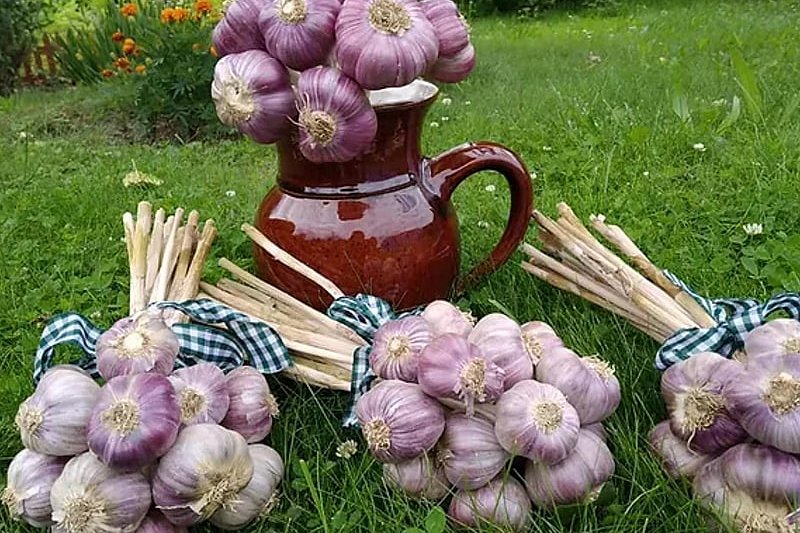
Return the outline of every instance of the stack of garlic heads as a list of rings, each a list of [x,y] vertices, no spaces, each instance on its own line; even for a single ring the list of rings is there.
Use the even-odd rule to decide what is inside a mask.
[[[67,365],[56,366],[46,372],[32,395],[20,404],[15,421],[25,447],[11,462],[1,500],[14,519],[58,533],[100,533],[117,532],[170,533],[187,532],[186,527],[208,521],[219,528],[235,530],[265,515],[275,504],[284,466],[278,452],[259,442],[268,435],[279,409],[263,375],[251,367],[241,367],[227,374],[209,362],[174,370],[178,340],[160,316],[149,311],[116,323],[98,342],[98,367],[107,381],[102,387],[80,368]]]
[[[420,315],[387,322],[377,331],[370,355],[371,370],[382,380],[359,400],[356,410],[369,451],[383,464],[386,484],[403,490],[411,497],[442,501],[453,495],[447,511],[455,527],[471,527],[488,522],[504,530],[528,531],[532,504],[544,508],[593,500],[614,472],[615,465],[601,423],[615,411],[620,401],[620,388],[612,367],[597,357],[581,357],[567,349],[552,329],[541,321],[519,325],[512,319],[496,312],[477,321],[448,302],[438,301],[429,304]]]

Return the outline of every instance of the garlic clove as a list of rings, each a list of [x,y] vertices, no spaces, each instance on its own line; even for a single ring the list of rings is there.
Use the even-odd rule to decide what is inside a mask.
[[[497,440],[493,423],[479,416],[468,417],[462,414],[451,413],[447,416],[445,430],[437,450],[437,458],[444,466],[444,471],[448,480],[459,489],[472,490],[483,486],[500,473],[509,461],[510,456]]]
[[[386,463],[398,463],[414,458],[430,450],[436,443],[444,431],[445,423],[444,410],[437,401],[424,393],[419,385],[396,380],[387,380],[379,383],[360,398],[356,406],[356,413],[364,436],[370,451],[377,460]]]
[[[547,464],[554,464],[566,459],[577,443],[580,425],[580,420],[576,411],[567,401],[563,394],[553,386],[531,380],[525,380],[520,382],[504,393],[497,403],[495,429],[498,441],[509,453]]]
[[[221,422],[228,410],[230,402],[226,378],[223,372],[216,365],[209,363],[202,363],[177,370],[168,377],[174,388],[181,410],[181,423],[185,425],[200,423],[217,423]]]
[[[100,374],[104,379],[109,380],[117,376],[149,372],[153,372],[166,376],[172,372],[180,347],[178,338],[164,320],[160,311],[145,310],[136,315],[119,320],[98,338],[96,347],[97,367]]]
[[[450,484],[445,475],[442,463],[437,459],[438,455],[426,453],[406,461],[398,463],[387,463],[383,465],[383,478],[387,485],[403,490],[406,494],[414,498],[422,498],[435,501],[444,498],[449,492]]]
[[[15,423],[20,432],[21,439],[26,448],[44,454],[58,456],[69,456],[79,454],[88,450],[87,437],[87,426],[93,408],[100,394],[100,387],[94,380],[80,372],[55,367],[44,376],[33,394],[20,404],[15,419]]]
[[[430,326],[432,334],[434,338],[447,334],[455,334],[466,338],[470,333],[474,324],[474,320],[471,315],[460,310],[452,304],[446,301],[438,300],[427,305],[423,311],[422,316]]]
[[[51,517],[52,510],[50,502],[50,493],[52,485],[61,474],[67,461],[67,458],[50,456],[24,449],[14,457],[9,466],[7,474],[7,485],[0,494],[0,500],[7,508],[11,517],[16,520],[22,520],[35,527],[46,527],[52,524]]]
[[[244,436],[248,443],[255,443],[261,441],[270,433],[274,417],[279,416],[279,410],[277,402],[271,392],[263,374],[251,366],[244,366],[229,372],[226,378],[226,385],[229,395],[229,406],[226,414],[221,422],[222,426],[237,432]]]
[[[72,458],[66,465],[62,473],[54,483],[50,495],[53,522],[52,533],[88,533],[129,532],[135,531],[146,515],[151,503],[150,485],[142,474],[136,472],[130,473],[120,473],[102,463],[91,453],[87,452]]]
[[[268,446],[259,444],[252,444],[247,447],[254,466],[252,477],[246,486],[233,498],[233,502],[227,507],[221,507],[212,515],[210,520],[213,525],[226,530],[237,530],[256,519],[267,516],[277,502],[279,485],[284,473],[284,464],[279,454],[273,449]]]
[[[691,451],[683,440],[673,434],[671,430],[669,421],[663,421],[655,426],[648,435],[648,440],[652,449],[660,459],[665,470],[673,479],[685,477],[691,479],[707,464],[716,458],[711,455],[699,454]]]
[[[458,526],[470,528],[478,527],[489,524],[506,531],[513,531],[520,532],[527,531],[531,524],[531,503],[523,487],[516,479],[510,477],[506,479],[496,478],[484,486],[473,491],[459,490],[451,500],[448,511],[448,516]]]
[[[491,359],[504,370],[504,388],[509,388],[521,380],[533,379],[533,364],[524,345],[522,329],[514,320],[498,313],[492,313],[480,319],[468,337],[468,341],[475,345],[484,355]]]
[[[410,382],[416,382],[419,357],[422,350],[431,342],[432,336],[427,322],[421,317],[413,316],[387,322],[377,330],[369,357],[371,369],[382,379],[397,379]]]

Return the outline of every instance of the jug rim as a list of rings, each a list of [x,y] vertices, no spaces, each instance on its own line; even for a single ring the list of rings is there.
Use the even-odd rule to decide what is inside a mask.
[[[439,93],[439,88],[432,83],[421,79],[417,79],[404,86],[398,87],[392,87],[373,91],[369,91],[369,99],[370,103],[376,110],[393,109],[418,106],[429,102],[435,99]]]

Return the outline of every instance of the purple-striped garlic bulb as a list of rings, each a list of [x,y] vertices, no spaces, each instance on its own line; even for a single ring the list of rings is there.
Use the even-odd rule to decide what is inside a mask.
[[[217,53],[221,57],[250,50],[265,50],[264,38],[258,26],[259,15],[264,5],[264,0],[226,0],[224,8],[224,16],[217,24],[212,33],[212,41]]]
[[[475,50],[472,44],[469,44],[451,56],[444,57],[440,56],[430,70],[429,77],[437,81],[445,83],[457,83],[467,78],[474,68],[476,61],[476,57]]]
[[[562,341],[556,334],[552,327],[545,323],[540,321],[533,321],[523,324],[521,327],[525,347],[535,367],[543,357],[545,357],[557,348],[565,347]]]
[[[212,363],[201,363],[196,365],[176,370],[169,378],[175,390],[181,410],[181,424],[188,425],[202,423],[219,423],[226,416],[230,402],[225,375],[221,369]]]
[[[690,451],[685,441],[674,435],[670,428],[670,421],[666,420],[653,427],[648,436],[648,440],[652,449],[661,461],[663,467],[669,476],[676,479],[681,478],[691,479],[707,464],[716,458],[712,455],[700,454]]]
[[[264,39],[266,51],[289,68],[302,71],[325,63],[333,48],[335,23],[341,6],[339,0],[269,0],[262,9],[258,21],[259,27]]]
[[[221,425],[242,435],[248,443],[256,443],[262,440],[270,433],[274,418],[279,415],[279,409],[276,399],[271,393],[265,377],[255,368],[248,366],[244,366],[233,370],[226,375],[226,385],[229,397],[229,404],[226,416],[221,420]]]
[[[800,321],[792,319],[774,319],[752,330],[744,339],[744,348],[747,359],[776,355],[800,355]]]
[[[497,440],[493,423],[477,415],[468,417],[463,414],[452,413],[447,416],[445,430],[438,447],[437,457],[444,466],[445,475],[452,484],[461,489],[472,490],[483,486],[501,472],[511,457]]]
[[[384,463],[383,468],[383,479],[388,485],[401,489],[409,496],[413,498],[422,498],[430,500],[439,500],[445,497],[449,491],[450,485],[445,475],[443,466],[437,458],[436,454],[425,453],[409,460],[398,463]]]
[[[98,372],[107,381],[117,376],[153,372],[166,376],[172,372],[180,347],[178,338],[164,320],[161,312],[146,310],[136,315],[121,319],[99,337],[96,347]]]
[[[529,530],[532,521],[531,508],[531,502],[522,485],[512,477],[503,478],[499,477],[473,491],[460,490],[456,493],[450,503],[448,510],[448,517],[459,526],[472,528],[490,524],[503,531],[524,532]]]
[[[421,316],[429,323],[434,338],[447,334],[455,334],[466,338],[472,330],[475,322],[471,314],[463,311],[449,302],[442,300],[438,300],[428,304],[423,311]]]
[[[426,16],[436,30],[438,41],[439,57],[451,57],[470,43],[469,26],[456,5],[452,0],[424,0],[419,3]]]
[[[417,370],[420,353],[431,341],[432,337],[429,325],[423,318],[416,316],[411,316],[387,322],[380,327],[375,334],[369,357],[370,365],[377,376],[384,379],[397,379],[410,382],[417,382]]]
[[[494,313],[485,316],[479,320],[468,337],[468,341],[475,345],[483,354],[491,358],[504,372],[504,387],[508,389],[519,381],[532,379],[534,370],[532,361],[526,350],[520,326],[512,319],[500,313]]]
[[[7,473],[7,485],[0,494],[0,501],[7,509],[12,519],[21,520],[35,527],[44,528],[52,524],[51,515],[50,493],[53,483],[60,476],[67,461],[66,457],[58,457],[41,454],[24,448],[14,458],[9,465]]]

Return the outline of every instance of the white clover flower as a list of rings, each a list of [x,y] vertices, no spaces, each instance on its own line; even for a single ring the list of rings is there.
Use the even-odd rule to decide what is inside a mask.
[[[357,453],[358,449],[358,444],[353,440],[346,440],[338,445],[335,453],[336,457],[343,459],[349,459]]]
[[[553,150],[553,149],[551,146],[547,145],[543,146],[542,147],[542,151],[547,152],[549,152]]]
[[[666,57],[662,56],[659,57],[659,62],[662,64],[664,64],[668,62],[668,59]]]
[[[446,122],[450,120],[449,116],[443,116],[439,119],[443,122]]]
[[[489,227],[489,223],[486,221],[478,221],[477,226],[480,228],[484,228],[484,229]]]
[[[234,190],[227,190],[225,193],[226,196],[230,198],[231,197],[235,197],[236,195],[236,191]]]
[[[716,107],[720,107],[725,106],[727,102],[725,98],[722,98],[712,101],[712,106]]]
[[[704,144],[700,142],[693,144],[692,148],[696,151],[701,152],[705,152],[706,150],[706,148]]]
[[[470,100],[466,100],[464,103],[464,105],[469,106],[471,105],[471,101]]]
[[[448,106],[452,104],[452,100],[450,97],[446,97],[441,100],[442,105]]]
[[[485,187],[485,191],[492,193],[493,193],[496,191],[496,187],[494,184],[490,184]]]
[[[759,223],[749,223],[744,225],[743,224],[743,229],[746,235],[751,236],[761,235],[763,232],[763,225]]]
[[[650,172],[648,171],[644,171],[643,174],[644,177],[648,177],[650,176]]]
[[[433,121],[430,123],[430,127],[433,128],[437,128],[439,127],[439,123],[435,121]]]
[[[22,131],[18,133],[18,138],[20,141],[24,141],[28,139],[29,135],[27,132],[23,131]]]

